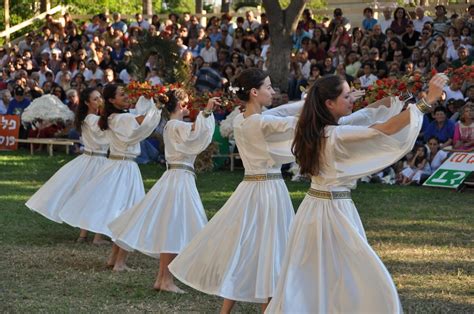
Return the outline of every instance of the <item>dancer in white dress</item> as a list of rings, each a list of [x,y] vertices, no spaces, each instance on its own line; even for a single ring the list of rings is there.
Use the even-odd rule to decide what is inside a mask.
[[[423,113],[431,110],[431,106],[441,95],[446,78],[438,75],[430,81],[428,95],[417,104],[409,105],[408,109],[382,123],[375,123],[370,126],[336,125],[340,117],[349,115],[352,110],[352,103],[348,83],[336,76],[327,76],[315,82],[308,95],[297,126],[293,150],[302,173],[312,175],[311,188],[299,208],[292,226],[281,274],[273,297],[267,309],[267,313],[402,313],[401,306],[395,286],[388,271],[368,243],[360,218],[350,196],[350,189],[355,187],[356,179],[381,170],[402,158],[414,145],[422,124]]]
[[[99,116],[97,115],[98,109],[103,103],[101,94],[96,89],[88,88],[83,91],[80,96],[80,102],[78,106],[75,118],[75,125],[76,129],[81,135],[84,146],[84,153],[80,156],[72,160],[55,173],[25,204],[28,208],[41,214],[47,218],[58,223],[62,223],[59,214],[67,200],[81,188],[90,182],[93,178],[107,163],[107,151],[109,142],[104,131],[100,130],[98,124]],[[87,235],[87,230],[82,230],[77,242],[84,242]],[[93,241],[94,244],[100,244],[104,243],[100,234],[96,234]]]
[[[265,307],[273,293],[279,274],[290,225],[295,215],[288,191],[281,175],[281,165],[295,160],[290,151],[292,136],[297,120],[295,116],[281,117],[287,114],[296,114],[300,106],[287,106],[266,111],[262,115],[262,107],[271,104],[273,91],[269,77],[262,70],[250,69],[242,72],[236,79],[237,96],[245,103],[246,111],[234,118],[234,131],[236,143],[245,168],[245,177],[230,198],[205,227],[176,258],[169,266],[170,271],[177,279],[198,290],[223,297],[224,301],[221,312],[229,312],[236,301],[263,303]]]
[[[101,130],[106,130],[110,143],[109,163],[95,177],[88,185],[75,193],[64,206],[63,210],[59,214],[60,218],[70,225],[112,237],[108,224],[117,217],[125,210],[133,206],[141,200],[145,195],[144,187],[139,168],[134,160],[140,153],[140,142],[150,135],[159,123],[162,111],[156,107],[151,99],[139,98],[138,112],[145,111],[145,115],[135,115],[124,111],[129,105],[123,87],[115,84],[109,84],[104,89],[103,94],[105,101],[105,106],[99,124]],[[127,269],[125,263],[127,252],[114,245],[108,263],[116,272]]]
[[[200,113],[194,123],[184,122],[183,118],[190,114],[187,108],[188,96],[183,89],[170,90],[166,95],[160,97],[160,101],[165,107],[166,111],[170,113],[170,119],[165,126],[163,135],[167,170],[147,194],[144,199],[133,207],[125,211],[109,225],[115,243],[125,250],[136,250],[153,257],[159,257],[160,263],[158,274],[153,289],[182,293],[183,291],[176,286],[172,276],[168,269],[169,264],[207,223],[207,218],[195,183],[194,162],[198,154],[207,148],[211,142],[215,126],[215,122],[212,112],[214,105],[219,103],[219,98],[210,98],[206,109]]]

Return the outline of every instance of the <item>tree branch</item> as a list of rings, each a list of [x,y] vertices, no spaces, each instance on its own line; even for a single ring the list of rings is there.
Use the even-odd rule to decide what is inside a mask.
[[[285,25],[289,32],[293,32],[296,28],[298,21],[299,16],[301,15],[306,5],[310,0],[292,0],[286,9],[286,13],[287,19],[286,17]],[[279,1],[274,1],[277,2]]]
[[[278,18],[280,15],[282,11],[282,9],[279,3],[279,1],[273,0],[263,0],[262,3],[269,20],[273,19],[274,20],[278,20]]]

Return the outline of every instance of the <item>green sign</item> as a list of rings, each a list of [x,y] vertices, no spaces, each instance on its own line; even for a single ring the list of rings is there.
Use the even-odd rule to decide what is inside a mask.
[[[441,187],[452,188],[457,188],[472,171],[453,170],[439,169],[423,184],[429,186]]]

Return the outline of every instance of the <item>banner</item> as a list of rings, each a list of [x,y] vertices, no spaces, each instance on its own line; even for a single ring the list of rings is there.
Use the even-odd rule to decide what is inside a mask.
[[[468,177],[470,173],[474,171],[474,153],[462,152],[456,152],[450,157],[425,181],[424,186],[430,186],[439,187],[452,188],[456,189]]]
[[[19,136],[20,122],[20,116],[16,115],[0,115],[0,150],[17,150],[17,144],[18,146],[17,140]]]

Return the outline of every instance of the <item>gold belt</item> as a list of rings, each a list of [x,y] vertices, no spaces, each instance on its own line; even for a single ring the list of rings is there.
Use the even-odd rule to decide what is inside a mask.
[[[317,198],[333,200],[336,199],[351,199],[351,192],[349,191],[326,191],[318,190],[311,188],[310,188],[307,193],[310,196]]]
[[[282,174],[280,173],[267,173],[269,174],[264,174],[248,175],[244,175],[244,177],[243,181],[259,181],[276,180],[283,179]]]
[[[115,160],[120,160],[131,161],[135,161],[135,157],[133,157],[122,155],[109,155],[108,159]]]
[[[194,174],[195,172],[193,167],[187,165],[181,164],[167,164],[167,169],[169,170],[176,169],[180,169],[189,171],[193,173]]]
[[[96,156],[103,157],[107,157],[107,153],[98,152],[88,151],[84,150],[83,153],[84,154],[90,156]]]

